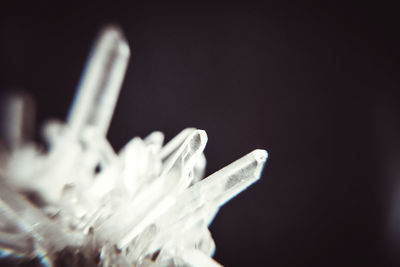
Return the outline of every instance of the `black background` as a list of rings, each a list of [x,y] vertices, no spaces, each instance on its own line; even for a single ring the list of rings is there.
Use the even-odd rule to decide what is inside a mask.
[[[30,93],[37,101],[37,125],[47,118],[65,118],[92,42],[101,26],[114,21],[123,28],[132,49],[132,57],[108,136],[115,149],[119,149],[134,136],[144,136],[154,130],[164,131],[168,140],[187,126],[207,130],[209,141],[205,152],[208,160],[207,173],[211,173],[256,148],[267,149],[270,156],[261,180],[222,208],[210,228],[217,245],[215,258],[226,266],[399,266],[400,245],[400,176],[400,140],[399,19],[395,5],[384,3],[308,3],[299,1],[257,4],[165,3],[118,3],[114,1],[86,4],[52,4],[36,1],[32,3],[2,3],[0,22],[0,90],[22,89]]]

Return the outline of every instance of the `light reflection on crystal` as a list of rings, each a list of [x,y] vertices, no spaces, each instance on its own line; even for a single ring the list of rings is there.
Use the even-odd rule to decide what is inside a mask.
[[[120,152],[116,153],[105,138],[127,66],[130,53],[129,48],[121,30],[113,25],[103,29],[91,53],[66,122],[50,121],[44,126],[43,135],[50,149],[45,153],[37,144],[20,141],[24,127],[20,120],[14,121],[12,132],[18,133],[13,140],[9,150],[1,150],[2,164],[0,170],[0,246],[3,251],[29,258],[35,256],[53,263],[62,255],[74,252],[84,256],[88,261],[105,266],[221,266],[211,258],[215,251],[215,245],[208,228],[220,207],[259,178],[267,157],[267,151],[255,150],[217,172],[203,179],[206,163],[203,152],[208,138],[205,131],[193,128],[185,129],[165,145],[163,133],[156,131],[144,138],[134,137]],[[21,107],[15,117],[20,118],[23,102],[21,98]]]

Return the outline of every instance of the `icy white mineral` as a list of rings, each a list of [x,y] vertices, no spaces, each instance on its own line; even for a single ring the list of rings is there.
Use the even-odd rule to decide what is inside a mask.
[[[206,162],[203,152],[207,141],[206,131],[191,128],[185,129],[164,146],[162,132],[154,132],[143,139],[135,136],[119,153],[115,153],[105,138],[110,122],[130,55],[129,47],[120,29],[115,26],[108,26],[102,30],[92,50],[66,123],[55,121],[47,122],[43,131],[48,147],[46,151],[23,137],[29,113],[22,97],[14,97],[9,100],[6,107],[8,114],[7,124],[3,131],[4,140],[0,153],[0,246],[3,254],[18,255],[25,258],[39,257],[54,265],[64,261],[64,265],[145,266],[221,266],[212,259],[215,246],[208,227],[221,206],[260,177],[267,155],[265,150],[256,150],[202,180]]]

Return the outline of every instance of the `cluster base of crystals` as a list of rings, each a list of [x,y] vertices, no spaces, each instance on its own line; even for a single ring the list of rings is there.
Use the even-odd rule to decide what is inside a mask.
[[[215,250],[215,245],[208,228],[220,207],[259,178],[267,157],[267,151],[255,150],[217,172],[203,179],[206,161],[203,153],[207,140],[206,131],[190,128],[185,129],[164,146],[164,134],[156,131],[144,138],[135,137],[117,154],[105,138],[129,60],[130,50],[121,30],[115,26],[108,26],[101,31],[93,47],[66,122],[49,121],[44,125],[43,134],[48,150],[26,138],[25,132],[29,122],[29,106],[26,97],[16,96],[7,100],[7,124],[3,130],[4,140],[0,153],[0,246],[2,255],[20,256],[25,259],[34,258],[46,259],[50,265],[58,265],[59,261],[68,261],[63,265],[115,266],[221,266],[211,258]]]

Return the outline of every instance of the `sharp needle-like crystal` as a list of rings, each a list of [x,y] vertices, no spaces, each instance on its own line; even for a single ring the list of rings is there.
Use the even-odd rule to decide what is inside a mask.
[[[216,196],[216,202],[221,206],[260,178],[263,168],[269,154],[265,150],[257,149],[236,161],[205,179],[203,183],[196,184],[198,188],[203,188],[202,192],[215,186],[223,190],[220,195]],[[212,196],[211,191],[207,195]],[[195,191],[195,188],[191,189]]]
[[[183,193],[177,200],[176,205],[159,219],[161,225],[169,224],[167,222],[177,221],[208,202],[212,202],[219,206],[221,206],[233,197],[253,183],[259,178],[265,162],[267,158],[267,152],[264,150],[255,150],[199,182],[195,184]]]

